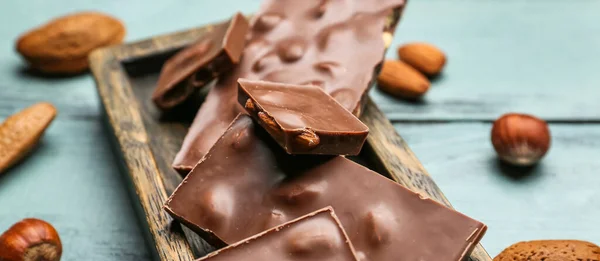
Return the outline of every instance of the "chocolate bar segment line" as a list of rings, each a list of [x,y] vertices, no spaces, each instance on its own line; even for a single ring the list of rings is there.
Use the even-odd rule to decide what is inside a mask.
[[[358,261],[353,247],[332,208],[326,207],[296,219],[240,241],[225,248],[216,251],[198,260],[214,261],[245,260],[289,260],[300,261],[305,260]]]
[[[243,78],[293,84],[310,84],[320,86],[343,106],[359,117],[369,88],[374,84],[374,77],[383,59],[386,48],[383,38],[389,39],[396,25],[405,4],[405,0],[348,0],[344,1],[324,0],[264,0],[263,4],[252,20],[247,43],[241,60],[234,73],[229,74],[232,79],[221,79],[209,93],[196,116],[179,152],[173,163],[174,167],[182,173],[186,173],[193,168],[222,134],[237,114],[244,111],[237,103],[237,78]]]
[[[151,98],[159,108],[166,110],[182,103],[193,94],[195,90],[204,86],[223,73],[232,70],[235,64],[239,63],[240,57],[244,47],[245,39],[245,35],[249,26],[247,21],[243,15],[237,13],[229,22],[217,25],[208,33],[196,43],[182,50],[169,59],[163,66],[156,88]]]
[[[167,201],[165,209],[176,219],[185,222],[187,226],[201,234],[211,244],[230,244],[329,205],[333,207],[356,250],[359,258],[382,261],[395,260],[424,260],[453,261],[460,260],[471,252],[486,231],[485,225],[462,214],[446,207],[429,198],[413,192],[378,174],[341,156],[289,155],[259,126],[247,115],[239,115],[228,129],[199,164],[188,175]]]
[[[238,101],[255,120],[285,149],[288,154],[353,155],[358,155],[368,135],[368,127],[330,96],[318,87],[309,85],[297,85],[239,79],[238,84],[239,88]]]

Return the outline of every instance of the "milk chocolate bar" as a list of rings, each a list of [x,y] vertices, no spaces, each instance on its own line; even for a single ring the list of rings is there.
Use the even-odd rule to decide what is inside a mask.
[[[239,115],[201,162],[187,176],[166,202],[165,208],[173,217],[197,232],[210,243],[219,246],[233,243],[326,206],[333,207],[356,250],[359,260],[395,261],[400,260],[420,260],[457,261],[469,254],[484,234],[486,226],[427,197],[413,192],[390,180],[342,156],[289,155],[258,125],[253,122],[249,115]]]
[[[216,261],[264,260],[291,261],[310,261],[317,260],[340,261],[358,261],[355,255],[354,249],[332,208],[327,207],[258,234],[217,251],[197,260]]]
[[[271,81],[292,84],[313,84],[321,87],[348,110],[359,116],[368,90],[374,82],[374,76],[378,71],[386,49],[392,38],[392,34],[399,19],[405,0],[348,0],[344,1],[324,0],[265,0],[262,6],[251,22],[251,28],[247,35],[248,40],[241,60],[235,71],[228,75],[220,78],[215,87],[211,89],[195,118],[182,146],[173,163],[173,167],[183,174],[189,172],[198,162],[223,133],[236,115],[244,110],[237,102],[237,78]]]
[[[240,79],[238,81],[239,86],[238,101],[246,110],[285,150],[289,154],[354,155],[359,154],[368,134],[368,127],[319,87],[308,85],[296,85]]]
[[[237,13],[229,22],[217,25],[210,29],[209,33],[197,42],[179,52],[167,61],[163,67],[155,90],[151,98],[157,106],[162,109],[169,109],[183,102],[194,93],[195,90],[204,86],[223,73],[232,70],[235,64],[239,63],[240,58],[244,47],[245,37],[249,24],[243,15]]]

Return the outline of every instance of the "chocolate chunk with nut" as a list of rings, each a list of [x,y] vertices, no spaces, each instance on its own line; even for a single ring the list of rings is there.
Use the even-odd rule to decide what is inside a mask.
[[[229,22],[217,25],[209,31],[206,35],[190,46],[177,53],[164,64],[155,90],[152,96],[154,102],[160,109],[169,109],[182,103],[187,99],[199,88],[205,86],[220,75],[229,71],[239,62],[245,43],[245,35],[249,26],[247,20],[238,12]]]
[[[356,250],[359,260],[393,261],[400,260],[423,260],[452,261],[463,260],[477,244],[487,230],[485,225],[406,188],[342,156],[302,155],[288,155],[271,136],[248,115],[242,114],[237,117],[204,158],[186,177],[167,202],[165,208],[173,217],[200,234],[211,244],[220,245],[234,244],[263,231],[266,227],[279,225],[321,208],[331,206],[338,214],[341,222]],[[281,239],[276,242],[289,242],[287,246],[294,253],[309,260],[333,260],[322,257],[327,253],[336,253],[339,245],[328,238],[329,233],[322,233],[313,241],[308,237],[301,239],[297,237],[291,241]],[[245,141],[243,146],[232,146],[243,136]],[[204,196],[207,191],[214,194],[213,198]],[[221,219],[218,223],[211,219],[217,216]],[[310,251],[317,248],[316,254]],[[252,260],[243,258],[236,260]]]
[[[257,122],[266,129],[271,136],[290,154],[354,155],[358,155],[368,135],[368,127],[329,95],[320,88],[312,85],[295,85],[261,81],[252,81],[244,79],[238,79],[239,88],[238,101]]]
[[[272,260],[284,261],[286,260],[301,261],[305,260],[358,261],[353,247],[332,208],[326,207],[258,234],[227,247],[212,253],[197,261],[205,261]]]
[[[368,92],[375,81],[374,76],[379,70],[385,51],[389,44],[406,2],[405,0],[379,0],[375,1],[355,0],[341,1],[319,0],[279,0],[265,2],[253,16],[250,29],[247,35],[248,40],[239,64],[232,73],[223,76],[210,91],[196,116],[172,165],[178,172],[187,174],[209,150],[223,133],[238,113],[243,112],[243,107],[238,105],[237,79],[241,78],[279,82],[289,84],[312,84],[321,87],[345,108],[358,117],[362,113]],[[311,141],[308,145],[316,144]]]

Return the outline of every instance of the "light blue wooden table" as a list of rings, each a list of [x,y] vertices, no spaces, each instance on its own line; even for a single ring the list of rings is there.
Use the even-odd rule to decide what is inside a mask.
[[[457,209],[488,224],[490,228],[482,243],[493,257],[512,242],[535,239],[574,238],[600,243],[600,102],[600,79],[597,72],[600,66],[600,0],[505,0],[413,0],[409,3],[394,44],[417,40],[432,42],[448,52],[449,62],[444,74],[433,86],[424,102],[415,104],[393,99],[374,90],[371,95],[385,112]],[[91,75],[62,79],[41,79],[23,72],[22,62],[14,52],[14,41],[20,33],[53,17],[77,10],[100,10],[121,18],[127,26],[129,41],[171,32],[227,18],[235,11],[252,12],[258,8],[260,0],[228,0],[210,1],[186,0],[152,1],[132,0],[80,1],[4,0],[0,6],[0,119],[38,101],[45,100],[53,103],[59,108],[59,116],[51,126],[38,149],[22,164],[0,178],[0,230],[25,217],[38,217],[51,222],[58,229],[64,244],[64,260],[143,260],[150,259],[143,237],[100,119],[99,103]],[[550,121],[553,143],[547,158],[535,169],[516,177],[516,171],[499,167],[489,140],[490,122],[507,110],[533,113]]]

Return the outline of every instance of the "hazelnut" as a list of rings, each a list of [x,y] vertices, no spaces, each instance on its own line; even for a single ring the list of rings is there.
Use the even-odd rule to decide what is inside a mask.
[[[519,166],[529,166],[538,162],[546,153],[550,146],[550,134],[548,126],[545,121],[530,115],[513,113],[509,113],[502,116],[494,122],[491,134],[491,139],[494,147],[500,159],[508,163]]]
[[[16,223],[0,236],[0,260],[3,261],[56,261],[60,260],[62,252],[62,247],[60,239],[56,230],[47,222],[37,219],[29,218]]]

